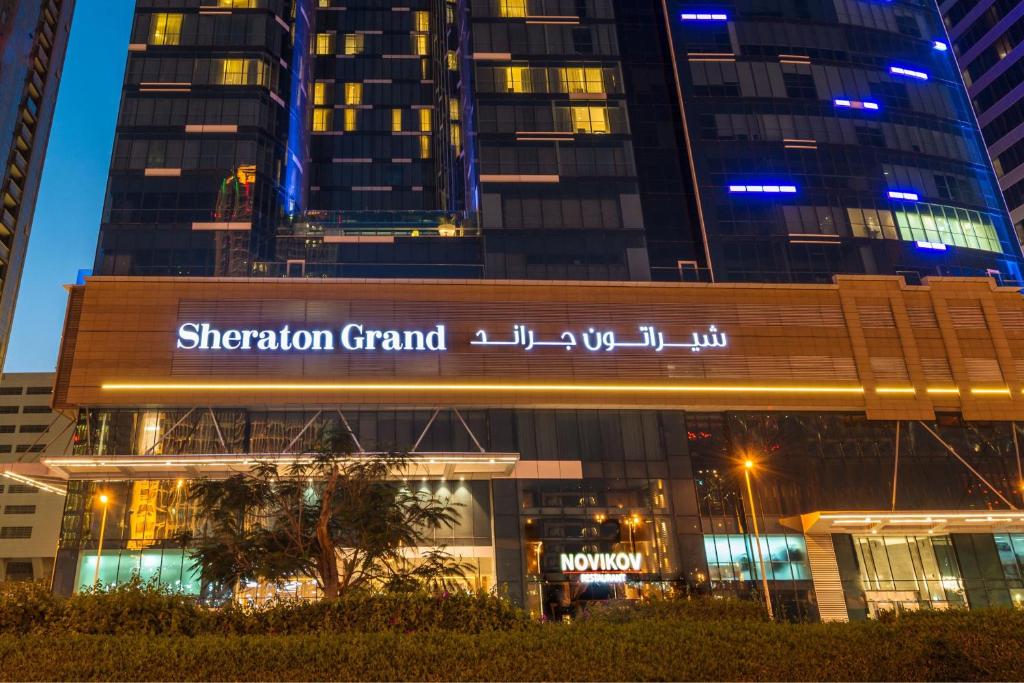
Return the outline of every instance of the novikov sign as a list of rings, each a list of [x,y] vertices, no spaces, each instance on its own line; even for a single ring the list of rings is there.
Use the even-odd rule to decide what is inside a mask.
[[[567,573],[579,574],[579,580],[583,583],[625,583],[627,579],[626,572],[637,573],[641,571],[642,563],[642,554],[619,552],[617,553],[586,553],[560,554],[560,571]]]
[[[447,352],[449,348],[447,325],[437,324],[433,328],[416,330],[378,329],[358,323],[349,323],[337,329],[294,329],[287,325],[274,329],[229,328],[221,329],[204,322],[185,322],[178,327],[176,349],[191,351],[326,352],[339,350],[354,352]],[[510,338],[496,338],[487,330],[480,329],[466,342],[473,348],[516,348],[528,352],[540,348],[560,349],[566,352],[612,353],[621,349],[644,350],[657,353],[677,349],[698,352],[706,349],[727,348],[728,337],[712,325],[707,333],[696,332],[680,341],[672,341],[654,325],[639,325],[637,338],[621,338],[615,331],[594,329],[568,330],[546,338],[525,324],[514,324]]]

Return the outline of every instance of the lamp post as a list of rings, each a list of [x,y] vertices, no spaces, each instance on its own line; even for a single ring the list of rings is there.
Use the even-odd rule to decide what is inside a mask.
[[[93,585],[94,587],[99,585],[100,560],[101,558],[106,525],[109,497],[105,494],[101,494],[98,499],[103,507],[99,540],[97,551]]]
[[[762,551],[751,482],[750,474],[754,467],[754,462],[748,458],[744,463],[744,472],[748,496],[755,539],[755,543],[762,581],[765,603],[768,615],[770,620],[774,620],[773,610],[765,564]]]

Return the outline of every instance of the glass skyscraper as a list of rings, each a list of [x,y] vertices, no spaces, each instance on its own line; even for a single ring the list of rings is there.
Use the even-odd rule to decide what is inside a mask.
[[[231,12],[194,11],[187,5],[140,6],[136,17],[97,266],[97,273],[304,276],[444,276],[548,279],[827,282],[835,274],[992,275],[1019,280],[1020,252],[940,18],[929,2],[732,2],[718,7],[651,0],[486,0],[416,3],[220,0]]]
[[[989,0],[982,2],[970,0],[945,0],[940,6],[951,40],[951,45],[958,61],[1001,187],[1009,207],[1011,218],[1019,233],[1024,220],[1024,105],[1024,65],[1021,60],[1024,50],[1024,4],[1006,0]]]
[[[74,6],[74,0],[11,0],[0,4],[0,157],[4,164],[0,173],[0,366],[6,354],[39,188],[60,81]]]

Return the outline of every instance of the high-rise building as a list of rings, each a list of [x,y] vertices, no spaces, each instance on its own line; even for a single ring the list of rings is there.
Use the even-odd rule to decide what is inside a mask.
[[[0,332],[0,366],[5,358],[35,208],[60,81],[75,0],[9,0],[0,4],[0,156],[5,162],[0,176]]]
[[[1010,211],[1010,216],[1020,236],[1024,222],[1024,95],[1020,87],[1024,77],[1024,65],[1021,60],[1024,50],[1022,44],[1024,8],[1020,3],[1006,0],[988,0],[981,2],[966,0],[945,0],[940,6],[956,57],[958,61],[1001,187]]]
[[[666,3],[704,229],[712,270],[721,281],[828,281],[833,273],[903,273],[913,279],[930,274],[969,275],[992,270],[1011,280],[1020,280],[1020,247],[1007,217],[941,20],[932,2],[871,3],[858,0],[833,0],[813,3],[740,1],[709,8],[678,0]]]
[[[74,421],[69,415],[54,411],[50,405],[54,377],[53,373],[10,373],[0,376],[0,581],[35,580],[49,580],[52,574],[54,552],[59,535],[65,499],[62,487],[55,487],[25,475],[38,475],[40,457],[70,455],[74,432]]]
[[[922,3],[732,3],[723,8],[650,0],[223,0],[202,7],[169,1],[138,7],[94,278],[72,288],[54,395],[55,407],[79,410],[74,455],[45,459],[70,485],[53,585],[65,593],[93,580],[120,582],[135,572],[192,594],[204,593],[181,533],[201,533],[203,513],[188,496],[192,480],[225,475],[262,458],[287,464],[307,453],[327,426],[351,430],[361,451],[407,450],[421,486],[454,496],[465,513],[436,539],[467,562],[473,588],[504,586],[515,600],[557,619],[591,600],[683,590],[747,595],[766,569],[776,605],[788,614],[847,620],[890,609],[1024,603],[1021,453],[1014,424],[1024,412],[1024,301],[1008,282],[1019,280],[1020,253],[954,64],[936,8]],[[744,487],[743,460],[753,461],[753,486]],[[258,585],[237,587],[249,596],[274,589]]]

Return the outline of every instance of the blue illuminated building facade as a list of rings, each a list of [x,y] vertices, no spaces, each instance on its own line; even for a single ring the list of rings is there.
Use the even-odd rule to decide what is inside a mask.
[[[989,271],[1008,281],[1020,280],[1020,247],[1006,213],[943,24],[932,1],[829,0],[822,2],[740,0],[709,5],[683,1],[667,2],[687,135],[700,201],[700,225],[707,238],[707,259],[717,281],[828,282],[834,273],[901,273],[913,281],[928,275],[984,275]]]

